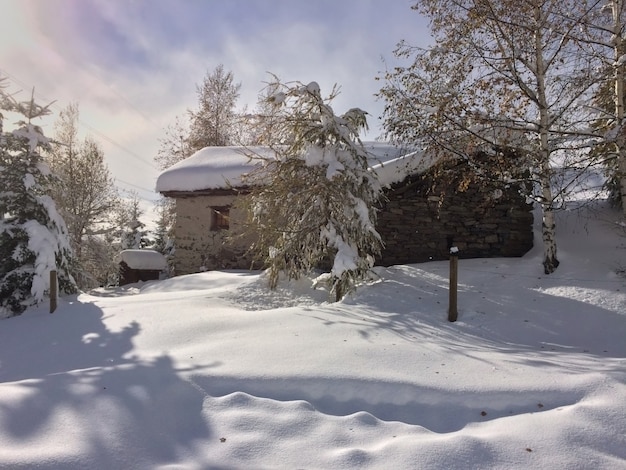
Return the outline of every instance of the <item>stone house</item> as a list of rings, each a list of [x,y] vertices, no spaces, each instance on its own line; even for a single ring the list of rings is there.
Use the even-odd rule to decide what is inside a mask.
[[[423,165],[408,173],[396,172],[396,177],[386,180],[385,196],[378,214],[377,230],[386,244],[378,263],[385,266],[448,259],[451,246],[458,247],[460,258],[516,257],[526,254],[533,246],[533,220],[532,207],[521,194],[516,184],[505,187],[496,182],[490,183],[477,177],[468,167],[468,163],[452,160]]]
[[[366,147],[372,156],[372,171],[376,171],[385,189],[378,216],[377,228],[386,246],[377,262],[381,266],[447,259],[451,245],[459,247],[461,258],[522,256],[532,247],[533,240],[531,207],[514,187],[506,188],[491,187],[468,178],[469,171],[457,162],[449,163],[434,161],[417,152],[404,152],[401,148],[379,143],[367,143]],[[174,268],[177,275],[216,269],[250,269],[252,256],[247,252],[252,240],[240,237],[246,215],[236,202],[249,191],[241,177],[256,168],[260,161],[248,158],[251,153],[271,158],[271,151],[264,147],[208,147],[164,171],[157,180],[157,191],[176,200],[176,214]]]

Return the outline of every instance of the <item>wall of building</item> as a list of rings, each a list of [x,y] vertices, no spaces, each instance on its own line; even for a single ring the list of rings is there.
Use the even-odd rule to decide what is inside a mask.
[[[457,179],[446,184],[435,184],[427,178],[416,177],[408,179],[387,191],[387,201],[383,203],[378,216],[377,229],[385,242],[385,247],[376,264],[389,265],[448,259],[450,246],[457,246],[460,258],[499,257],[523,256],[533,245],[533,224],[532,205],[527,204],[516,188],[500,189],[496,187],[490,189],[476,181],[461,190]]]
[[[212,220],[212,207],[220,207],[231,206],[234,202],[237,196],[233,195],[200,195],[191,197],[176,197],[175,255],[174,260],[175,275],[179,275],[199,272],[205,270],[228,269],[250,269],[251,257],[245,255],[250,245],[250,240],[238,238],[231,240],[233,234],[242,232],[246,214],[242,210],[232,206],[230,211],[230,230],[213,230],[211,226]]]
[[[457,246],[461,258],[522,256],[533,246],[533,225],[532,206],[526,203],[515,188],[503,189],[496,186],[490,188],[480,181],[462,181],[463,176],[445,179],[435,184],[430,175],[410,177],[386,191],[386,198],[378,215],[377,229],[386,244],[376,264],[383,265],[403,264],[448,259],[450,246]],[[177,197],[176,251],[174,255],[176,275],[219,269],[247,269],[251,267],[252,256],[246,253],[253,240],[240,238],[246,217],[243,210],[233,205],[238,195],[199,195],[192,193],[192,197]],[[211,230],[211,207],[230,206],[230,230]]]

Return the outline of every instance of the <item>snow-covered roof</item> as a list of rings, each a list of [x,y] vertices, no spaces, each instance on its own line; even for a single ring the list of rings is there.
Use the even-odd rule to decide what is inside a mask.
[[[191,156],[167,169],[157,178],[156,187],[156,192],[181,191],[193,191],[209,189],[219,189],[231,187],[237,187],[242,185],[242,176],[249,173],[261,164],[260,160],[250,158],[255,155],[265,158],[273,158],[274,153],[269,147],[248,147],[229,146],[225,147],[207,147],[198,151]]]
[[[207,147],[198,151],[188,158],[174,165],[161,173],[157,180],[156,187],[156,192],[189,192],[213,189],[223,189],[231,187],[239,187],[243,186],[242,177],[262,165],[262,161],[258,157],[273,159],[274,153],[269,147],[257,146],[251,147],[229,146],[227,147]],[[416,171],[420,166],[418,162],[413,162],[415,158],[422,158],[419,153],[402,147],[380,142],[364,142],[364,146],[371,156],[371,164],[381,178],[382,185],[388,185],[402,180],[411,172]]]
[[[376,172],[380,183],[384,188],[396,183],[403,181],[407,176],[422,173],[429,169],[439,158],[434,155],[427,155],[426,152],[420,150],[407,153],[391,160],[385,161],[371,167],[372,171]]]
[[[162,270],[167,268],[167,262],[165,256],[156,251],[144,249],[128,249],[121,252],[119,256],[121,261],[122,261],[132,269],[145,270]]]

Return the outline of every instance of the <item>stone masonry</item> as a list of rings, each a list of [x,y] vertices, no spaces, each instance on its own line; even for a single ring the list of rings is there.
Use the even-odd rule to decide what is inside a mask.
[[[467,181],[460,175],[449,178],[444,182],[440,179],[436,180],[429,174],[412,176],[386,190],[386,198],[378,215],[377,229],[385,243],[385,247],[377,263],[385,266],[448,259],[450,246],[457,246],[460,258],[498,257],[514,257],[524,255],[533,245],[533,224],[532,205],[526,203],[525,199],[514,186],[503,188],[477,180]]]

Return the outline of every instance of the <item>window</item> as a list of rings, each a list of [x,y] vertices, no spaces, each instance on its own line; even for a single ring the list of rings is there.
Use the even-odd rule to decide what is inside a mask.
[[[230,207],[212,207],[212,217],[211,230],[229,230],[230,211]]]

